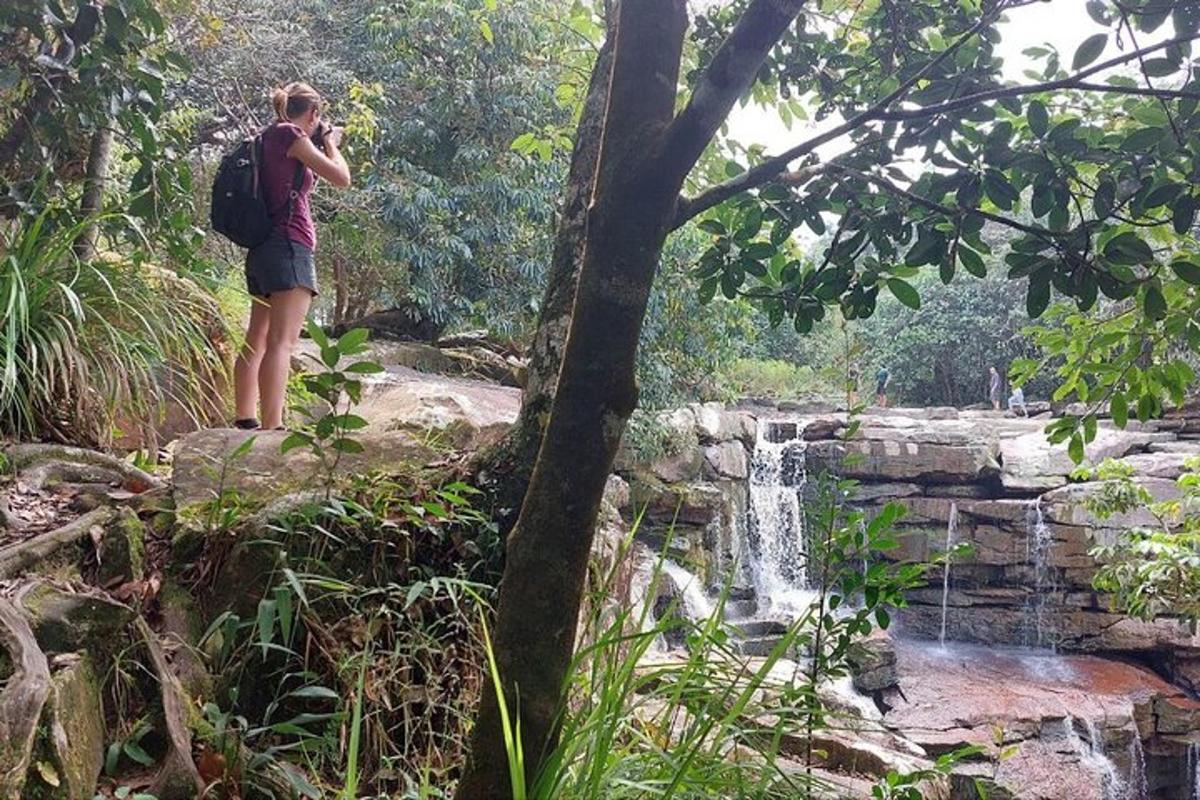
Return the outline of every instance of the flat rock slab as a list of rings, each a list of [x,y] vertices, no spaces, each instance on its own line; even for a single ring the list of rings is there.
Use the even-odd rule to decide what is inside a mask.
[[[285,431],[247,431],[232,429],[207,429],[190,434],[176,443],[173,470],[173,488],[176,510],[183,518],[193,514],[221,496],[235,494],[239,502],[264,503],[292,493],[323,487],[326,473],[317,455],[304,446],[282,454],[281,445],[289,434]],[[355,437],[364,447],[363,454],[343,455],[335,471],[335,475],[347,475],[407,464],[423,464],[435,457],[432,450],[406,431],[362,431]],[[247,450],[239,453],[239,448],[253,439]]]
[[[410,369],[394,368],[386,374],[367,380],[362,401],[353,411],[367,420],[369,431],[404,431],[450,447],[475,448],[494,442],[504,435],[517,418],[521,403],[521,390],[477,380],[428,375]]]

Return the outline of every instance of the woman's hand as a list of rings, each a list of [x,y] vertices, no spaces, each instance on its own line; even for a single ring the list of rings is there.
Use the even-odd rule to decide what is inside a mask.
[[[344,134],[344,128],[340,126],[335,126],[330,128],[325,135],[324,142],[327,149],[340,147]]]

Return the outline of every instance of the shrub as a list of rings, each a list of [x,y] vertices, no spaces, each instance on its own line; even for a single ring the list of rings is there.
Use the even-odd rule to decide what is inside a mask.
[[[811,366],[793,364],[782,360],[741,358],[733,362],[721,376],[722,391],[725,395],[731,397],[764,397],[774,399],[822,398],[836,396],[836,392],[818,377]]]
[[[170,399],[198,418],[211,403],[225,374],[220,342],[225,338],[220,313],[209,297],[190,281],[149,263],[109,255],[82,261],[71,251],[83,225],[56,225],[50,209],[36,217],[18,220],[0,233],[0,343],[3,367],[0,373],[0,432],[20,437],[39,436],[83,444],[104,444],[112,438],[115,412],[145,420]]]

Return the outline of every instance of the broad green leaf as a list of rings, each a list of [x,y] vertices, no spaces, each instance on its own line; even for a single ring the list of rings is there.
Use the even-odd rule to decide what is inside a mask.
[[[983,184],[984,190],[990,200],[999,208],[1009,211],[1020,195],[1013,187],[1004,174],[994,169],[988,169],[984,176]]]
[[[1085,454],[1083,437],[1079,433],[1075,433],[1071,438],[1068,448],[1068,455],[1075,464],[1079,464],[1083,462]]]
[[[1161,127],[1145,127],[1127,136],[1120,147],[1125,151],[1143,151],[1154,147],[1166,137],[1166,129]]]
[[[1145,288],[1143,305],[1146,316],[1155,321],[1165,318],[1167,311],[1167,307],[1165,299],[1159,286],[1154,283],[1148,283]]]
[[[887,287],[896,299],[909,308],[916,310],[920,308],[921,304],[919,294],[913,286],[900,278],[889,278],[887,281]]]
[[[1031,280],[1028,287],[1026,301],[1026,308],[1028,316],[1032,319],[1037,319],[1044,313],[1049,304],[1051,293],[1051,289],[1049,281]]]
[[[1114,392],[1110,401],[1110,414],[1115,425],[1119,428],[1125,428],[1128,420],[1128,404],[1124,394],[1120,392]]]
[[[1095,61],[1103,52],[1107,44],[1108,38],[1108,33],[1097,33],[1084,40],[1077,49],[1072,60],[1072,70],[1079,70]]]
[[[1200,285],[1200,264],[1182,259],[1174,261],[1171,265],[1171,268],[1179,278],[1190,284],[1196,285]]]
[[[957,252],[959,260],[968,273],[981,278],[986,277],[986,267],[982,257],[978,253],[971,249],[960,243]]]
[[[1045,104],[1038,100],[1032,100],[1029,105],[1026,112],[1031,131],[1040,138],[1044,137],[1048,131],[1049,127],[1049,116]]]

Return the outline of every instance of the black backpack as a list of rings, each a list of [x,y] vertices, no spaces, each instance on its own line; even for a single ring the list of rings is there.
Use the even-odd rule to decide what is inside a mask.
[[[239,246],[252,249],[266,241],[274,226],[274,218],[269,208],[259,176],[263,155],[263,141],[260,133],[243,141],[222,159],[213,186],[210,216],[212,228]],[[304,166],[298,161],[286,210],[290,214],[292,199],[298,192],[304,180]]]

